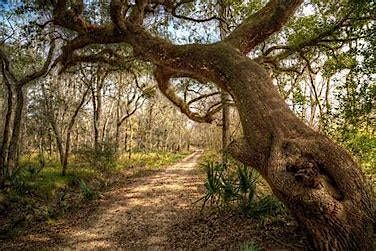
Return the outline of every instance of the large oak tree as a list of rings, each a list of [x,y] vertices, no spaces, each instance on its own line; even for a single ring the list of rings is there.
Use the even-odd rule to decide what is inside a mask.
[[[294,115],[279,94],[264,66],[266,64],[272,65],[275,69],[281,69],[279,62],[292,55],[300,55],[304,61],[309,61],[304,54],[305,48],[332,42],[334,33],[358,20],[374,19],[374,14],[356,12],[357,1],[341,1],[344,5],[337,8],[335,2],[331,11],[332,24],[325,27],[315,27],[314,35],[307,36],[292,44],[286,43],[282,45],[273,42],[276,34],[289,22],[299,23],[299,17],[292,18],[297,9],[303,4],[303,0],[271,0],[249,14],[219,42],[208,44],[195,43],[180,45],[174,44],[146,27],[155,21],[152,17],[168,15],[194,22],[203,22],[215,20],[223,22],[220,17],[214,16],[199,18],[193,15],[185,16],[179,10],[192,0],[138,0],[131,2],[124,0],[111,0],[109,6],[105,4],[99,5],[100,13],[107,13],[107,18],[99,20],[87,17],[83,1],[52,0],[52,18],[47,24],[66,29],[73,35],[65,41],[59,61],[65,68],[80,62],[98,62],[110,64],[120,64],[125,58],[118,48],[125,46],[132,48],[134,57],[154,65],[155,70],[154,75],[161,92],[180,108],[182,112],[195,121],[208,122],[212,120],[213,110],[205,114],[197,113],[177,94],[172,82],[173,78],[187,77],[204,84],[210,82],[231,95],[240,116],[244,137],[232,143],[229,148],[234,157],[259,171],[272,188],[274,194],[285,204],[311,237],[313,248],[320,250],[371,250],[375,211],[373,204],[373,199],[360,169],[349,153],[325,136],[315,131]],[[251,57],[260,46],[265,47],[257,57]],[[95,46],[95,50],[86,50]]]

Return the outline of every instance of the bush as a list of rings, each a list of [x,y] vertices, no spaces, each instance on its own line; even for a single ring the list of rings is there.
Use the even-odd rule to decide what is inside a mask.
[[[79,182],[79,187],[80,185],[81,192],[83,196],[86,200],[91,200],[95,198],[97,194],[97,193],[92,190],[82,179]]]
[[[203,208],[208,204],[220,207],[236,207],[246,216],[255,218],[264,216],[275,212],[283,207],[281,203],[278,200],[271,196],[266,196],[259,198],[256,197],[256,186],[259,176],[254,170],[242,165],[230,166],[226,164],[215,162],[207,162],[202,165],[206,171],[206,180],[204,185],[206,190],[205,194],[199,201],[203,201]]]
[[[99,144],[97,148],[87,145],[82,146],[81,149],[80,149],[76,152],[77,156],[85,162],[98,169],[102,171],[105,171],[110,169],[116,167],[117,155],[116,147],[112,144],[108,142],[103,142]]]
[[[251,243],[244,244],[240,249],[242,251],[260,251],[261,249],[258,245],[253,242],[249,242]]]

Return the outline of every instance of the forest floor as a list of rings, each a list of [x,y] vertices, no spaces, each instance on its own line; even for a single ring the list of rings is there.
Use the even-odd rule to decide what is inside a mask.
[[[53,222],[38,224],[26,230],[22,235],[1,241],[0,250],[51,249],[82,249],[86,250],[101,249],[163,250],[188,249],[208,249],[245,250],[247,246],[254,244],[266,250],[304,250],[304,240],[294,221],[287,217],[260,222],[240,215],[216,210],[201,210],[201,205],[195,202],[204,194],[204,174],[201,169],[195,168],[202,152],[195,152],[176,164],[151,173],[145,176],[135,177],[125,180],[101,195],[99,199],[87,203],[78,210],[68,213],[64,217]]]

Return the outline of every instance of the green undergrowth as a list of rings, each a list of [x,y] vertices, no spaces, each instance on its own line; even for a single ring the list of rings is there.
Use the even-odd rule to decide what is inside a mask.
[[[347,133],[345,138],[342,143],[356,158],[374,189],[376,189],[376,135],[374,134],[362,132],[355,133]]]
[[[261,251],[261,249],[255,242],[251,242],[249,243],[244,244],[240,247],[240,251]]]
[[[21,189],[20,193],[33,191],[32,192],[48,199],[53,198],[60,191],[68,188],[69,187],[76,187],[80,180],[88,181],[94,178],[97,178],[101,175],[99,171],[84,165],[79,165],[72,163],[68,168],[66,176],[61,176],[61,170],[60,166],[55,158],[48,159],[45,165],[47,165],[40,170],[34,171],[39,167],[35,159],[25,159],[21,160],[21,167],[19,172],[14,181],[14,187],[17,191]]]
[[[131,178],[146,175],[148,170],[157,170],[165,166],[173,164],[177,162],[189,154],[188,152],[178,153],[156,152],[133,153],[130,158],[127,154],[120,155],[114,165],[104,168],[102,163],[100,167],[96,167],[76,156],[72,156],[65,176],[61,176],[61,168],[56,156],[25,155],[21,158],[19,171],[11,179],[7,181],[5,188],[0,191],[0,239],[18,233],[18,229],[21,229],[29,223],[42,220],[52,221],[69,211],[77,209],[89,201],[97,198],[101,192],[106,191],[120,182],[124,182],[127,178]]]
[[[127,154],[121,155],[118,161],[117,169],[130,168],[140,168],[157,169],[169,165],[173,164],[177,162],[188,155],[190,152],[181,152],[177,153],[167,152],[154,152],[150,153],[144,152],[136,152],[131,155],[131,157]]]
[[[211,151],[207,151],[202,158],[201,166],[205,171],[206,175],[206,179],[204,184],[205,188],[205,194],[200,200],[203,208],[206,206],[229,209],[234,212],[238,212],[250,218],[260,219],[280,213],[285,211],[284,206],[271,194],[270,190],[260,176],[255,170],[244,165],[230,158],[226,164],[219,161],[220,157],[218,153]]]

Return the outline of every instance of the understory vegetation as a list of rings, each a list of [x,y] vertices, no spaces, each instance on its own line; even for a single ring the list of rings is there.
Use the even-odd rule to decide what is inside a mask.
[[[52,247],[62,249],[71,244],[74,249],[87,242],[83,249],[92,249],[100,238],[105,248],[153,249],[157,247],[198,248],[236,247],[243,250],[306,249],[325,251],[338,250],[375,250],[376,218],[376,44],[375,1],[359,0],[109,0],[15,0],[0,2],[0,237],[9,249],[39,246],[30,239],[46,240]],[[78,216],[86,210],[91,210],[92,227],[83,240],[67,231],[64,235],[78,239],[73,245],[67,238],[55,243],[60,228],[48,238],[50,226],[77,215],[77,230],[87,226],[83,218]],[[178,230],[172,246],[167,238],[173,225]],[[40,222],[44,233],[37,237],[26,230],[34,231]],[[292,245],[288,245],[289,231],[293,232]],[[199,209],[208,216],[208,220],[200,218]],[[18,236],[25,238],[20,246],[15,240]],[[216,240],[216,233],[224,230],[235,234],[222,233]],[[93,211],[96,205],[102,212]]]
[[[137,152],[130,154],[124,154],[116,157],[110,156],[111,163],[108,156],[101,155],[101,160],[96,159],[98,165],[93,167],[93,161],[86,161],[86,158],[82,158],[83,151],[80,154],[73,156],[67,172],[65,176],[61,176],[61,167],[56,156],[41,155],[35,154],[21,158],[19,169],[6,184],[6,188],[0,192],[0,222],[2,223],[0,229],[0,239],[7,238],[11,235],[16,234],[29,224],[44,221],[52,222],[67,212],[77,210],[94,199],[100,197],[102,193],[121,183],[127,182],[131,178],[148,175],[148,173],[159,170],[164,167],[173,164],[177,162],[189,154],[189,152]]]
[[[205,195],[199,200],[202,201],[202,207],[205,207],[206,205],[215,206],[219,208],[237,210],[248,217],[255,218],[261,218],[265,216],[277,213],[280,211],[285,211],[282,203],[279,202],[276,198],[271,195],[270,191],[265,191],[265,185],[263,186],[258,173],[254,170],[246,166],[239,163],[230,163],[210,162],[210,161],[202,164],[202,168],[204,168],[206,172],[206,180],[204,185],[206,190]]]

